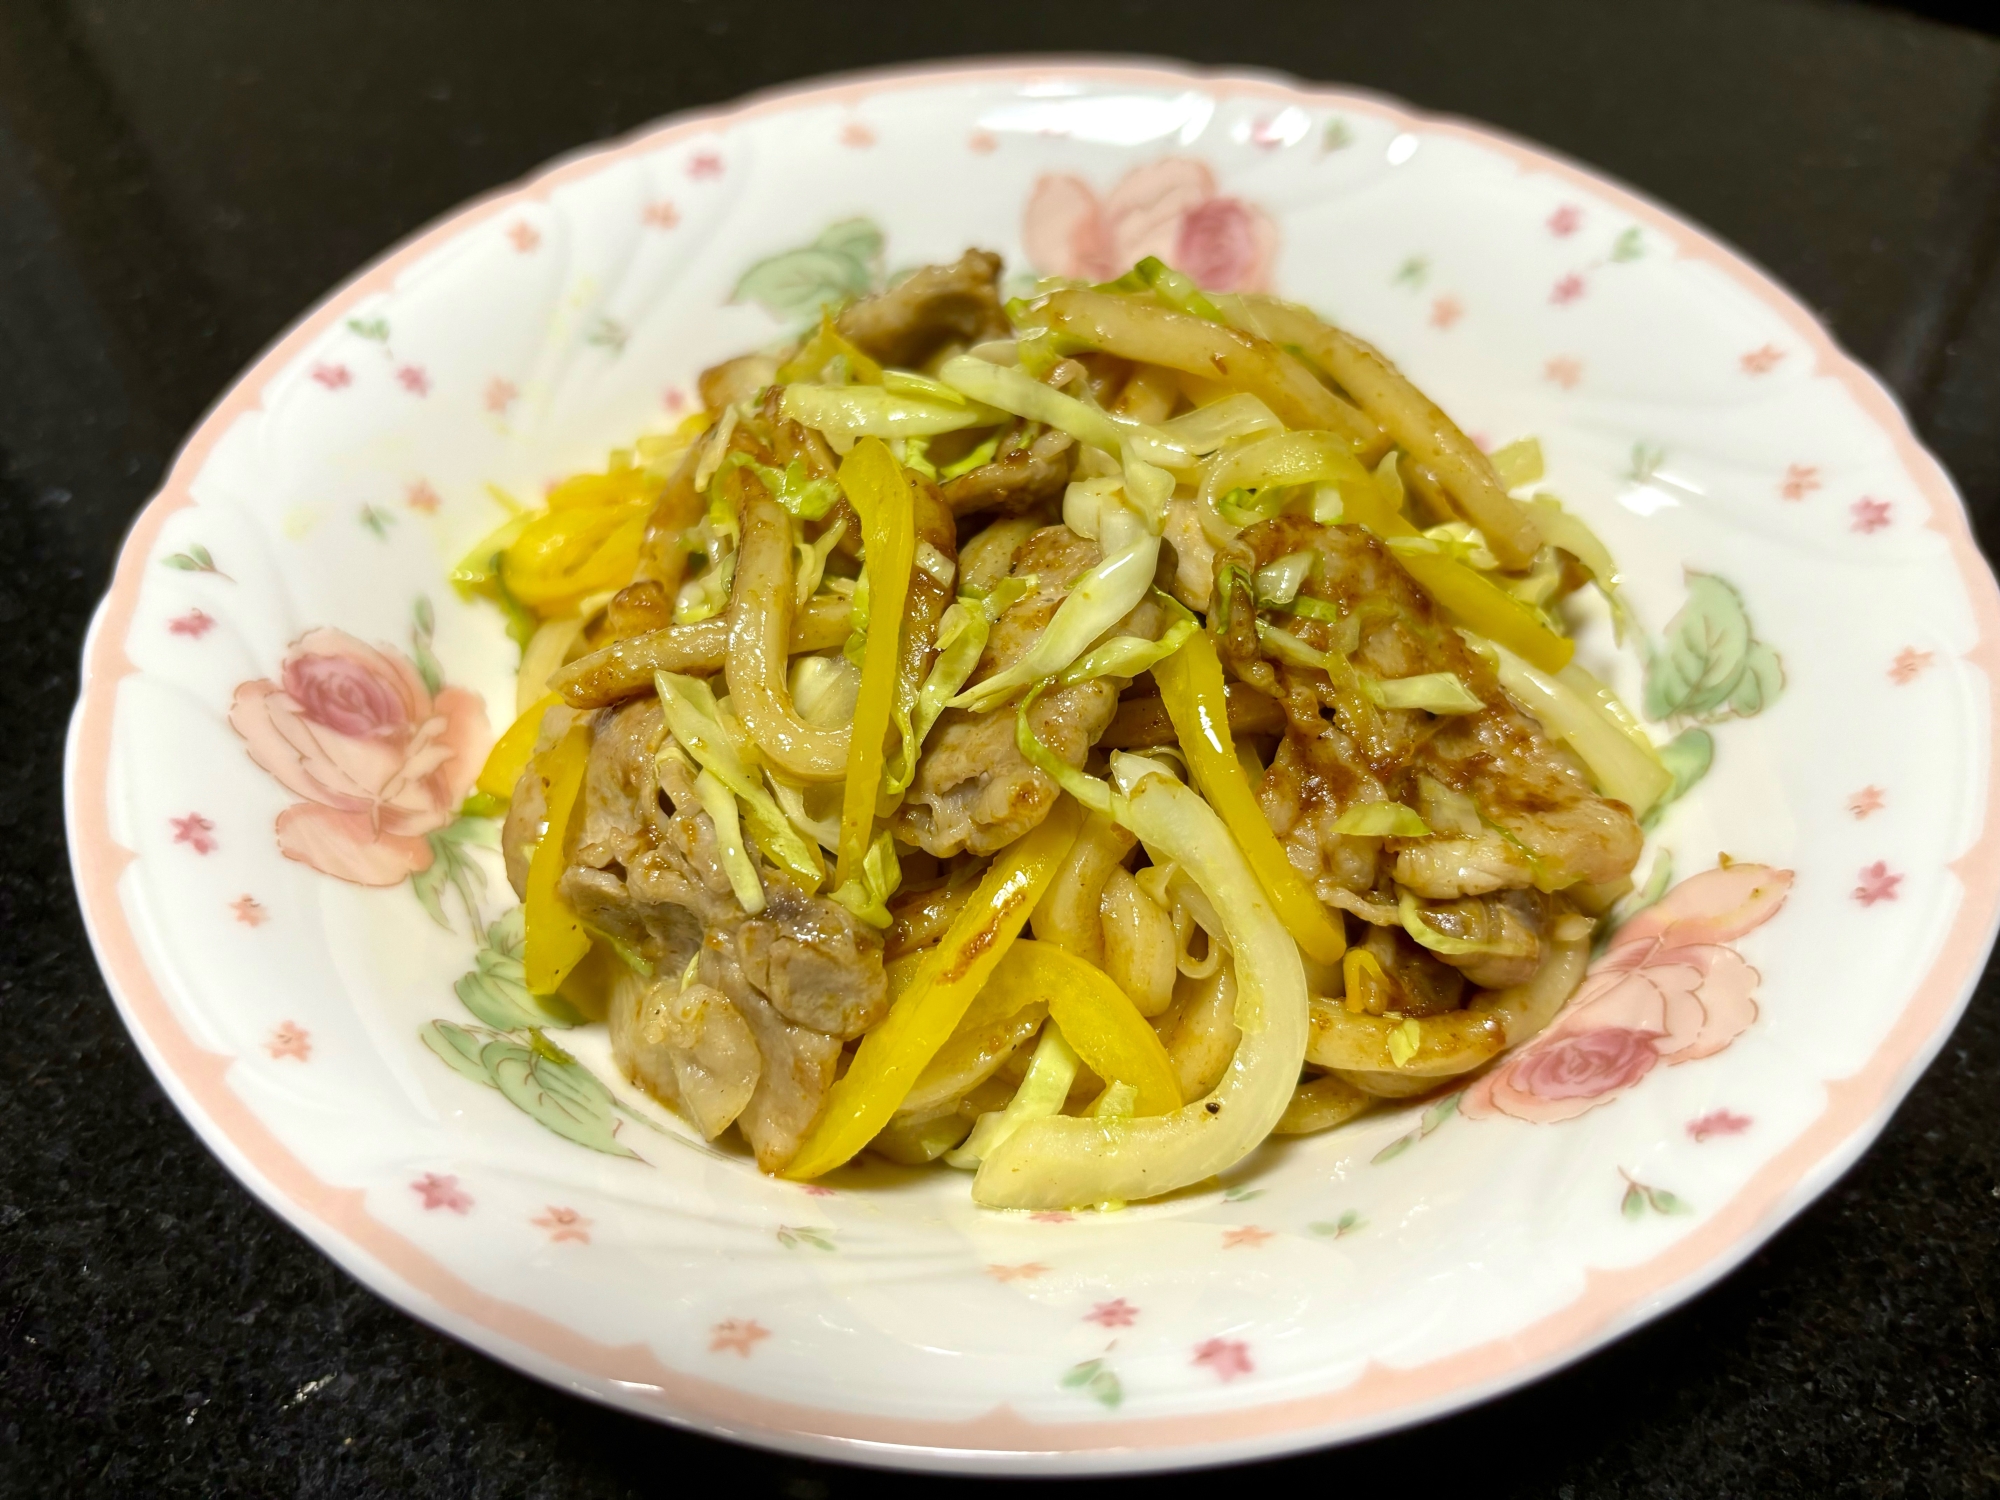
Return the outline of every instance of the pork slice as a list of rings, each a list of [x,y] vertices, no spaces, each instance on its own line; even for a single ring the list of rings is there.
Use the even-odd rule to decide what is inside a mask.
[[[957,516],[988,512],[1001,516],[1017,515],[1060,500],[1070,479],[1074,442],[1068,434],[1050,428],[1024,443],[1018,440],[1026,434],[1018,424],[1007,440],[1000,445],[993,460],[944,483],[940,490],[943,500]]]
[[[912,368],[949,343],[969,344],[1008,336],[1011,330],[998,291],[1001,258],[989,252],[968,249],[958,262],[922,267],[891,289],[848,306],[836,319],[838,330],[861,350],[885,365]]]
[[[752,1148],[761,1169],[775,1174],[789,1163],[817,1117],[833,1079],[842,1044],[837,1038],[785,1019],[749,981],[737,961],[713,943],[704,950],[699,972],[701,981],[723,991],[748,1025],[763,1064],[754,1092],[735,1122]]]
[[[607,1016],[614,1058],[627,1077],[689,1118],[707,1139],[713,1139],[734,1122],[751,1100],[762,1071],[762,1058],[750,1028],[732,1002],[713,987],[697,983],[681,987],[676,980],[643,981],[634,976],[615,985]]]
[[[886,1014],[888,1001],[880,935],[833,901],[807,894],[778,873],[767,871],[765,912],[743,923],[737,933],[737,956],[745,977],[785,1019],[843,1040],[859,1035]]]

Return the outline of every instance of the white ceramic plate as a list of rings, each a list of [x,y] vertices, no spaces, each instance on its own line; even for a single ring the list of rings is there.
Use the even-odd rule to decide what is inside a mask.
[[[856,78],[661,125],[466,208],[355,277],[269,350],[203,421],[133,530],[91,634],[66,783],[75,874],[100,962],[146,1058],[209,1146],[263,1199],[379,1294],[503,1361],[626,1410],[785,1449],[921,1468],[1058,1472],[1131,1470],[1271,1455],[1411,1423],[1533,1379],[1688,1297],[1740,1261],[1856,1158],[1951,1028],[1991,942],[2000,870],[1990,794],[1997,595],[1948,482],[1884,393],[1785,292],[1713,239],[1628,191],[1518,142],[1361,95],[1141,66],[1026,62]],[[1216,1187],[1104,1217],[977,1212],[959,1174],[858,1168],[812,1188],[761,1178],[740,1155],[710,1150],[618,1081],[596,1029],[557,1033],[574,1067],[504,1047],[454,1069],[419,1036],[430,1021],[507,1023],[506,890],[477,824],[452,818],[490,732],[511,717],[513,651],[495,614],[454,597],[446,569],[500,514],[488,486],[529,494],[682,412],[705,363],[782,336],[815,302],[975,243],[1048,272],[1105,276],[1154,251],[1221,286],[1265,285],[1318,306],[1379,343],[1483,441],[1539,435],[1558,492],[1615,548],[1655,663],[1645,674],[1597,629],[1585,649],[1668,734],[1706,733],[1714,766],[1656,832],[1676,890],[1620,934],[1549,1037],[1469,1091],[1256,1154]]]

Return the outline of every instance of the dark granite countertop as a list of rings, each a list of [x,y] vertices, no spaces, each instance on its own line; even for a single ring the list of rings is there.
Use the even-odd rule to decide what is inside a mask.
[[[1025,0],[989,7],[638,0],[584,7],[373,0],[272,5],[246,0],[0,0],[0,687],[12,731],[0,807],[0,1494],[631,1495],[710,1477],[735,1494],[919,1493],[935,1483],[774,1457],[650,1426],[538,1386],[387,1308],[270,1216],[199,1145],[147,1073],[108,1000],[82,935],[64,851],[58,773],[83,629],[124,529],[189,425],[256,351],[347,272],[423,222],[561,152],[671,111],[811,74],[932,56],[1041,50],[1150,52],[1361,84],[1508,128],[1604,168],[1709,225],[1798,290],[1896,388],[1964,491],[1989,554],[2000,527],[2000,43],[1891,12],[1790,0],[1663,0],[1655,5],[1431,0],[1279,6]],[[1541,1385],[1413,1432],[1253,1471],[1310,1493],[1471,1493],[1499,1497],[2000,1495],[2000,980],[1990,971],[1964,1022],[1866,1159],[1750,1262],[1697,1301]],[[1237,1481],[1237,1473],[1135,1482],[1189,1490]]]

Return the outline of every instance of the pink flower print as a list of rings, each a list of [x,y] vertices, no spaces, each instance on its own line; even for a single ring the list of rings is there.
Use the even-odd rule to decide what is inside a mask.
[[[500,377],[495,377],[487,384],[483,396],[484,407],[490,413],[503,415],[518,395],[518,389],[512,382]]]
[[[1241,1341],[1217,1337],[1209,1339],[1195,1347],[1192,1362],[1195,1366],[1208,1368],[1218,1379],[1225,1383],[1254,1370],[1247,1344]]]
[[[475,1201],[459,1187],[456,1176],[427,1173],[409,1183],[410,1187],[422,1198],[424,1210],[431,1211],[442,1208],[461,1215],[468,1214]]]
[[[1755,376],[1766,374],[1776,366],[1786,355],[1783,351],[1770,344],[1766,344],[1739,357],[1739,365],[1745,373]]]
[[[663,394],[662,399],[665,409],[670,413],[678,414],[685,408],[687,399],[685,393],[678,387],[668,387]]]
[[[1565,238],[1574,234],[1582,223],[1582,210],[1574,204],[1564,204],[1557,208],[1546,222],[1547,228],[1552,235],[1559,238]]]
[[[314,365],[311,371],[311,378],[329,390],[338,390],[346,387],[352,383],[352,375],[346,366],[338,363],[320,363]]]
[[[1166,158],[1129,171],[1102,199],[1080,177],[1050,173],[1039,178],[1024,213],[1023,238],[1031,263],[1048,274],[1101,281],[1114,278],[1148,255],[1158,256],[1210,290],[1265,291],[1278,240],[1276,225],[1259,207],[1220,194],[1209,166],[1189,158]]]
[[[1871,784],[1865,787],[1851,797],[1847,804],[1847,809],[1856,820],[1864,820],[1875,812],[1881,810],[1885,804],[1885,798],[1883,790]]]
[[[1463,304],[1454,296],[1446,295],[1435,299],[1432,305],[1430,320],[1432,326],[1441,329],[1449,329],[1463,316],[1464,310]]]
[[[1822,487],[1816,466],[1795,463],[1788,466],[1784,478],[1779,487],[1781,497],[1788,501],[1801,501],[1810,493]]]
[[[1094,1323],[1106,1328],[1120,1328],[1132,1326],[1138,1315],[1138,1310],[1121,1297],[1110,1301],[1098,1303],[1084,1317],[1083,1321]]]
[[[168,628],[170,633],[198,640],[215,624],[214,620],[198,607],[169,621]]]
[[[745,1359],[749,1358],[755,1345],[770,1336],[770,1332],[754,1320],[730,1319],[718,1323],[711,1329],[710,1353],[733,1352]]]
[[[548,1232],[551,1243],[571,1242],[587,1244],[591,1241],[588,1230],[593,1221],[572,1208],[563,1206],[549,1206],[543,1214],[529,1221]]]
[[[227,905],[237,921],[254,929],[269,920],[268,912],[254,897],[246,893]]]
[[[697,180],[720,178],[724,169],[723,161],[719,154],[712,151],[705,151],[696,154],[690,160],[687,167],[688,177]]]
[[[1574,301],[1584,295],[1586,285],[1583,277],[1576,273],[1569,273],[1560,278],[1555,284],[1551,292],[1549,301],[1557,305],[1565,305]]]
[[[1274,1233],[1254,1224],[1241,1226],[1225,1232],[1222,1238],[1223,1248],[1261,1248],[1264,1243],[1275,1237]]]
[[[1582,361],[1571,356],[1556,356],[1546,361],[1543,372],[1544,378],[1566,390],[1573,389],[1580,381],[1583,370]]]
[[[1850,529],[1858,533],[1869,534],[1887,527],[1890,523],[1892,504],[1869,497],[1862,497],[1856,501],[1850,509],[1850,513],[1854,518]]]
[[[309,1060],[312,1048],[309,1033],[294,1022],[288,1020],[276,1027],[264,1044],[265,1049],[273,1060],[289,1058],[304,1062]]]
[[[1919,650],[1913,647],[1906,647],[1896,655],[1888,675],[1898,685],[1905,685],[1922,673],[1932,662],[1934,654],[1931,650]]]
[[[1698,1144],[1714,1136],[1740,1134],[1749,1129],[1753,1122],[1750,1117],[1734,1113],[1727,1109],[1716,1109],[1686,1124],[1687,1134]]]
[[[1066,1211],[1039,1211],[1029,1215],[1032,1222],[1053,1224],[1073,1222],[1074,1216]]]
[[[1280,116],[1259,118],[1253,123],[1248,134],[1249,142],[1262,150],[1272,150],[1287,144],[1288,134]]]
[[[428,481],[420,479],[407,486],[405,493],[405,504],[410,509],[426,515],[435,515],[441,506],[441,498],[435,489]]]
[[[968,138],[968,149],[978,154],[990,154],[998,148],[999,140],[992,132],[985,130],[975,130]]]
[[[434,856],[426,835],[450,823],[481,766],[491,737],[480,697],[456,686],[432,694],[408,659],[390,647],[372,648],[339,630],[322,628],[307,633],[290,647],[277,680],[259,679],[238,686],[228,716],[253,761],[301,800],[280,813],[275,827],[281,853],[328,875],[371,887],[392,885],[430,867]]]
[[[986,1274],[1003,1284],[1021,1280],[1034,1280],[1047,1273],[1050,1269],[1046,1264],[1033,1261],[1014,1265],[992,1264],[984,1268]]]
[[[1602,1105],[1634,1086],[1660,1064],[1678,1065],[1724,1050],[1756,1017],[1757,972],[1728,944],[1775,916],[1790,891],[1792,872],[1737,862],[1685,881],[1619,929],[1555,1024],[1463,1092],[1459,1111],[1470,1119],[1504,1115],[1538,1124],[1569,1119]]]
[[[517,253],[526,254],[536,249],[541,240],[541,233],[525,220],[516,220],[505,232]]]
[[[1864,907],[1871,907],[1880,902],[1898,900],[1898,888],[1904,877],[1889,870],[1885,862],[1879,860],[1861,870],[1858,885],[1851,893],[1852,897]]]
[[[803,1191],[807,1196],[822,1197],[829,1197],[836,1196],[836,1190],[816,1183],[809,1183],[804,1186]]]
[[[412,364],[400,367],[396,372],[396,379],[403,388],[411,393],[420,397],[428,395],[431,387],[430,379],[422,367]]]
[[[191,846],[198,855],[207,855],[219,846],[213,835],[215,824],[203,815],[192,812],[184,817],[171,817],[168,821],[174,832],[172,841],[177,844],[185,843]]]
[[[854,149],[865,149],[873,146],[876,142],[875,132],[864,123],[857,120],[846,123],[843,127],[839,137],[841,144]]]
[[[642,221],[646,226],[661,229],[672,229],[680,223],[680,217],[677,208],[670,200],[656,200],[645,207],[642,214]]]

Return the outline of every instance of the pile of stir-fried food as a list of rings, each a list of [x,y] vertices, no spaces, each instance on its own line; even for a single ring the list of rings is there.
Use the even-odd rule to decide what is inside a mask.
[[[524,645],[518,720],[497,745],[479,785],[507,805],[504,858],[525,907],[527,982],[607,1019],[618,1065],[710,1140],[735,1126],[765,1171],[811,1179],[866,1151],[975,1169],[974,1198],[993,1207],[1062,1208],[1134,1201],[1207,1179],[1267,1138],[1339,1125],[1372,1103],[1435,1091],[1541,1030],[1579,984],[1594,924],[1629,887],[1645,813],[1672,781],[1623,704],[1573,662],[1560,602],[1591,582],[1618,608],[1611,560],[1591,531],[1550,497],[1515,498],[1541,471],[1532,441],[1487,457],[1372,347],[1282,300],[1208,295],[1156,260],[1105,286],[1045,283],[1036,297],[1002,304],[998,257],[974,251],[834,313],[792,348],[730,360],[702,375],[703,413],[553,490],[476,549],[457,577],[506,608]]]

